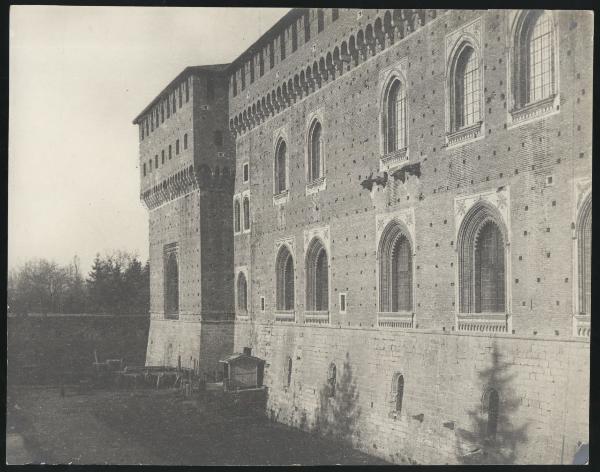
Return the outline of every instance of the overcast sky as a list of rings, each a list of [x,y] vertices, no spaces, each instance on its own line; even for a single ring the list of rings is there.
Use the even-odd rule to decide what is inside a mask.
[[[145,260],[148,256],[148,214],[139,199],[138,131],[131,121],[185,66],[230,62],[289,10],[281,9],[12,6],[10,17],[9,190],[8,262],[9,269],[39,256],[64,264],[77,254],[86,273],[96,252],[105,253],[117,249],[135,252]]]

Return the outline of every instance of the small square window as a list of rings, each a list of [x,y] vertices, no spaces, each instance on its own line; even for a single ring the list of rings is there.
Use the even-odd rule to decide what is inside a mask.
[[[553,186],[554,184],[553,175],[548,175],[547,177],[546,175],[545,182],[546,186]]]
[[[248,182],[249,178],[249,165],[248,163],[244,163],[243,166],[243,181],[244,183]]]
[[[347,294],[345,293],[340,293],[339,296],[339,309],[340,313],[346,313],[347,305]]]

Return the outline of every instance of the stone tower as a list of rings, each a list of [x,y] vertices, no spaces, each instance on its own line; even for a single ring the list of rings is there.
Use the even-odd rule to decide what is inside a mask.
[[[228,127],[228,98],[226,65],[186,67],[132,122],[139,126],[140,154],[140,199],[149,210],[150,300],[151,321],[145,365],[187,367],[213,375],[218,369],[218,360],[233,351],[233,254],[232,203],[235,150]]]

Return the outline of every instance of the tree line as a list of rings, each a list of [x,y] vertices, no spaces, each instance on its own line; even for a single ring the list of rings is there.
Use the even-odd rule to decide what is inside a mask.
[[[82,273],[79,259],[76,255],[69,264],[63,265],[44,259],[34,259],[9,272],[8,279],[7,295],[8,311],[14,313],[63,313],[145,314],[149,312],[149,261],[143,264],[136,255],[121,251],[101,256],[97,253],[90,271],[85,278]]]

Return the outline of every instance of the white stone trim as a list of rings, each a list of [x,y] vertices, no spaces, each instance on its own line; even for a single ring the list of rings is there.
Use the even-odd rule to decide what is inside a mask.
[[[325,225],[319,226],[303,230],[304,244],[304,253],[307,253],[308,246],[314,237],[320,238],[328,253],[328,258],[331,258],[330,237],[330,229],[329,225]]]
[[[241,211],[241,224],[240,229],[242,234],[247,234],[251,232],[252,224],[252,207],[251,194],[249,189],[248,189],[240,193]],[[245,228],[245,221],[244,208],[243,203],[245,198],[247,198],[249,203],[248,222],[248,229]]]
[[[445,143],[447,147],[458,147],[485,137],[485,127],[484,123],[485,109],[485,97],[484,90],[485,80],[482,41],[484,24],[481,16],[447,34],[445,38],[445,74],[444,78],[445,96]],[[458,129],[454,125],[455,108],[454,97],[454,88],[453,66],[457,55],[461,52],[462,44],[468,42],[476,52],[479,63],[480,120],[479,125],[475,124]]]
[[[506,79],[507,89],[507,130],[526,124],[560,113],[560,62],[559,25],[555,13],[551,10],[544,10],[545,13],[550,15],[552,19],[554,48],[553,52],[554,70],[553,81],[554,95],[548,99],[542,100],[516,108],[516,98],[514,94],[514,85],[517,57],[516,50],[517,44],[515,40],[523,16],[528,14],[532,10],[509,10],[506,19],[507,54],[507,75]]]
[[[287,195],[289,192],[289,187],[290,181],[289,177],[290,149],[290,143],[288,136],[287,125],[278,128],[273,131],[272,152],[272,178],[273,176],[272,184],[273,200],[274,204],[286,203],[287,199]],[[286,189],[284,192],[276,193],[276,189],[277,177],[276,173],[277,169],[276,161],[277,157],[277,149],[278,145],[281,140],[285,142],[286,148],[286,167],[285,171]],[[285,201],[281,198],[285,193]]]
[[[498,211],[502,218],[508,233],[507,236],[509,242],[512,238],[511,228],[510,192],[510,186],[508,185],[495,189],[468,195],[459,195],[454,198],[455,239],[455,244],[458,238],[458,234],[464,217],[475,204],[479,201],[485,201],[493,205]]]
[[[476,326],[475,330],[481,330],[480,326],[487,324],[490,325],[483,331],[494,331],[511,333],[512,329],[512,263],[511,240],[512,242],[510,199],[510,186],[506,185],[493,190],[467,195],[456,196],[454,200],[455,234],[454,242],[456,255],[455,264],[455,329],[457,330],[468,325],[467,331],[472,326]],[[459,269],[460,265],[460,251],[458,237],[464,218],[475,204],[480,201],[484,201],[492,205],[499,213],[506,230],[505,253],[505,312],[496,314],[490,313],[461,313],[460,293],[461,285]],[[500,317],[504,317],[505,328],[498,328]]]
[[[384,213],[376,215],[376,245],[375,250],[378,251],[381,236],[384,230],[391,221],[394,220],[401,222],[407,227],[411,241],[412,250],[414,256],[415,248],[415,213],[414,208],[412,205],[411,207],[399,209],[392,212]]]
[[[580,315],[579,273],[579,263],[578,224],[580,214],[580,210],[583,203],[592,191],[592,178],[587,176],[573,179],[572,219],[573,225],[571,232],[572,234],[572,258],[573,262],[572,266],[573,270],[572,277],[572,299],[573,321],[573,336],[581,336],[581,331],[583,327],[588,329],[583,333],[589,335],[590,316],[584,316]]]
[[[406,55],[393,64],[379,71],[378,96],[379,100],[378,104],[379,108],[378,121],[379,119],[379,143],[380,165],[380,171],[388,171],[392,168],[409,160],[410,136],[410,104],[408,74],[408,57]],[[386,153],[386,145],[387,133],[385,121],[387,94],[390,84],[396,79],[400,80],[406,92],[406,147],[397,151]]]
[[[243,195],[239,193],[233,195],[233,230],[234,236],[236,236],[242,234],[243,230],[243,209],[242,207],[243,205],[241,197]],[[236,201],[239,202],[240,208],[240,222],[239,231],[236,231],[236,224],[235,205]]]
[[[314,110],[308,114],[305,123],[305,135],[304,144],[305,168],[306,194],[315,193],[321,190],[320,185],[316,184],[325,180],[327,166],[326,163],[327,148],[325,139],[327,134],[326,127],[324,108],[321,107]],[[319,122],[321,126],[321,161],[322,173],[320,179],[310,180],[311,129],[315,121]],[[309,188],[315,187],[316,185],[317,189],[309,193]]]
[[[415,213],[413,205],[411,207],[399,209],[392,212],[375,215],[376,223],[376,236],[375,240],[376,268],[375,273],[376,277],[377,317],[378,326],[386,328],[412,328],[416,327],[416,266],[415,262],[416,258]],[[392,220],[399,222],[408,230],[412,254],[412,285],[411,289],[412,295],[412,309],[410,312],[406,311],[394,312],[384,312],[380,311],[380,260],[379,247],[382,235],[385,229]]]

